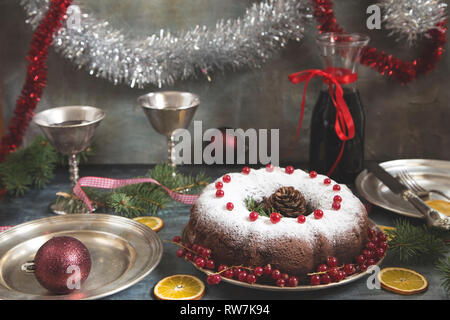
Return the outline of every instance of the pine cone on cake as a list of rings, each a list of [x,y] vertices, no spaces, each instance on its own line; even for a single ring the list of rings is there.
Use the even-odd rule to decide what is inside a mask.
[[[266,210],[270,210],[275,211],[285,216],[290,217],[297,217],[302,214],[305,214],[307,210],[306,205],[306,201],[304,197],[301,192],[297,190],[293,187],[282,187],[277,190],[269,197],[263,199],[264,207]]]

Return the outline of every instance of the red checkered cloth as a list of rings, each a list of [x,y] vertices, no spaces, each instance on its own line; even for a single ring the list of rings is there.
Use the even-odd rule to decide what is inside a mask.
[[[86,204],[90,212],[92,212],[92,204],[90,200],[82,189],[82,187],[89,187],[107,189],[114,189],[128,185],[144,183],[152,183],[162,187],[169,195],[173,199],[178,202],[191,205],[195,203],[199,195],[193,195],[177,193],[162,185],[157,181],[151,178],[146,178],[124,179],[122,180],[98,177],[84,177],[79,179],[77,183],[73,189],[74,194]]]
[[[7,230],[13,227],[11,226],[0,226],[0,232],[6,231]]]

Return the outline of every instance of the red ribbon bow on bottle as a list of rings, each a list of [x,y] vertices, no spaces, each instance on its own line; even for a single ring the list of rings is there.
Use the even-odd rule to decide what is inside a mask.
[[[328,176],[332,174],[342,156],[345,145],[345,141],[352,139],[355,135],[355,128],[352,116],[344,99],[341,84],[349,84],[355,82],[357,79],[357,73],[353,73],[351,70],[342,68],[328,68],[324,70],[314,69],[306,70],[289,75],[289,79],[294,85],[305,81],[301,106],[301,113],[294,143],[296,142],[299,136],[304,114],[306,91],[310,80],[316,76],[322,77],[324,82],[328,85],[330,96],[336,109],[336,113],[335,130],[338,137],[342,142],[341,148],[338,156],[335,162],[327,174]]]

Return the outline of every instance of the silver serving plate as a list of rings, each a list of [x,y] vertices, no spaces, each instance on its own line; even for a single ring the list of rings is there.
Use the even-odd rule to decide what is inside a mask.
[[[141,280],[151,272],[160,262],[163,249],[162,242],[155,232],[141,223],[123,217],[103,214],[73,214],[64,216],[58,216],[31,221],[17,226],[0,234],[0,299],[96,299],[116,293],[129,287]],[[27,273],[21,270],[21,265],[34,259],[34,255],[43,243],[55,236],[64,236],[75,237],[84,243],[89,250],[92,261],[91,272],[81,288],[67,295],[55,295],[44,288],[38,283],[33,273]]]
[[[301,285],[294,287],[280,287],[273,285],[260,284],[256,283],[254,284],[250,284],[233,279],[229,279],[223,276],[221,281],[229,283],[235,285],[248,288],[267,291],[279,291],[284,292],[288,291],[295,292],[313,291],[327,289],[345,285],[358,280],[364,277],[373,273],[370,269],[366,271],[358,273],[344,279],[344,280],[337,282],[332,282],[328,284],[318,285]],[[369,228],[375,228],[379,233],[381,230],[376,224],[376,223],[369,219]],[[208,275],[213,273],[212,271],[205,269],[198,268],[193,262],[193,266],[200,271]],[[384,259],[384,257],[376,263],[376,267],[380,265]]]
[[[401,171],[407,171],[424,189],[437,189],[450,194],[450,161],[419,159],[406,159],[402,160],[396,160],[380,163],[383,168],[395,177]],[[405,216],[422,219],[423,215],[413,206],[408,202],[403,200],[400,196],[393,193],[377,178],[371,173],[364,169],[358,176],[355,182],[356,188],[359,194],[371,203],[385,209]]]

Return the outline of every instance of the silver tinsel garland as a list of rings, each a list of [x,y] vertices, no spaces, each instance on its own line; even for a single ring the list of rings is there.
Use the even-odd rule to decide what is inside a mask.
[[[379,4],[383,11],[383,17],[384,27],[392,32],[388,35],[394,35],[398,36],[398,40],[406,39],[408,44],[411,46],[415,44],[421,37],[426,35],[428,31],[437,28],[437,24],[447,17],[446,10],[447,4],[437,0],[384,0]]]
[[[91,14],[83,12],[82,0],[73,3],[81,8],[81,22],[77,28],[65,26],[58,32],[53,44],[62,55],[71,60],[80,68],[85,67],[91,75],[107,79],[115,84],[122,83],[141,88],[149,84],[160,86],[171,85],[178,79],[185,79],[203,73],[209,80],[209,74],[213,69],[224,70],[230,68],[234,69],[246,67],[254,68],[259,67],[290,40],[300,41],[303,37],[305,23],[312,20],[312,13],[309,0],[267,0],[254,5],[247,9],[244,17],[234,20],[220,20],[212,30],[204,26],[198,26],[185,32],[175,34],[165,30],[142,39],[130,39],[121,32],[110,27],[107,21],[99,21]],[[28,16],[27,22],[35,28],[48,9],[49,0],[20,0]],[[68,10],[69,21],[72,17]]]

